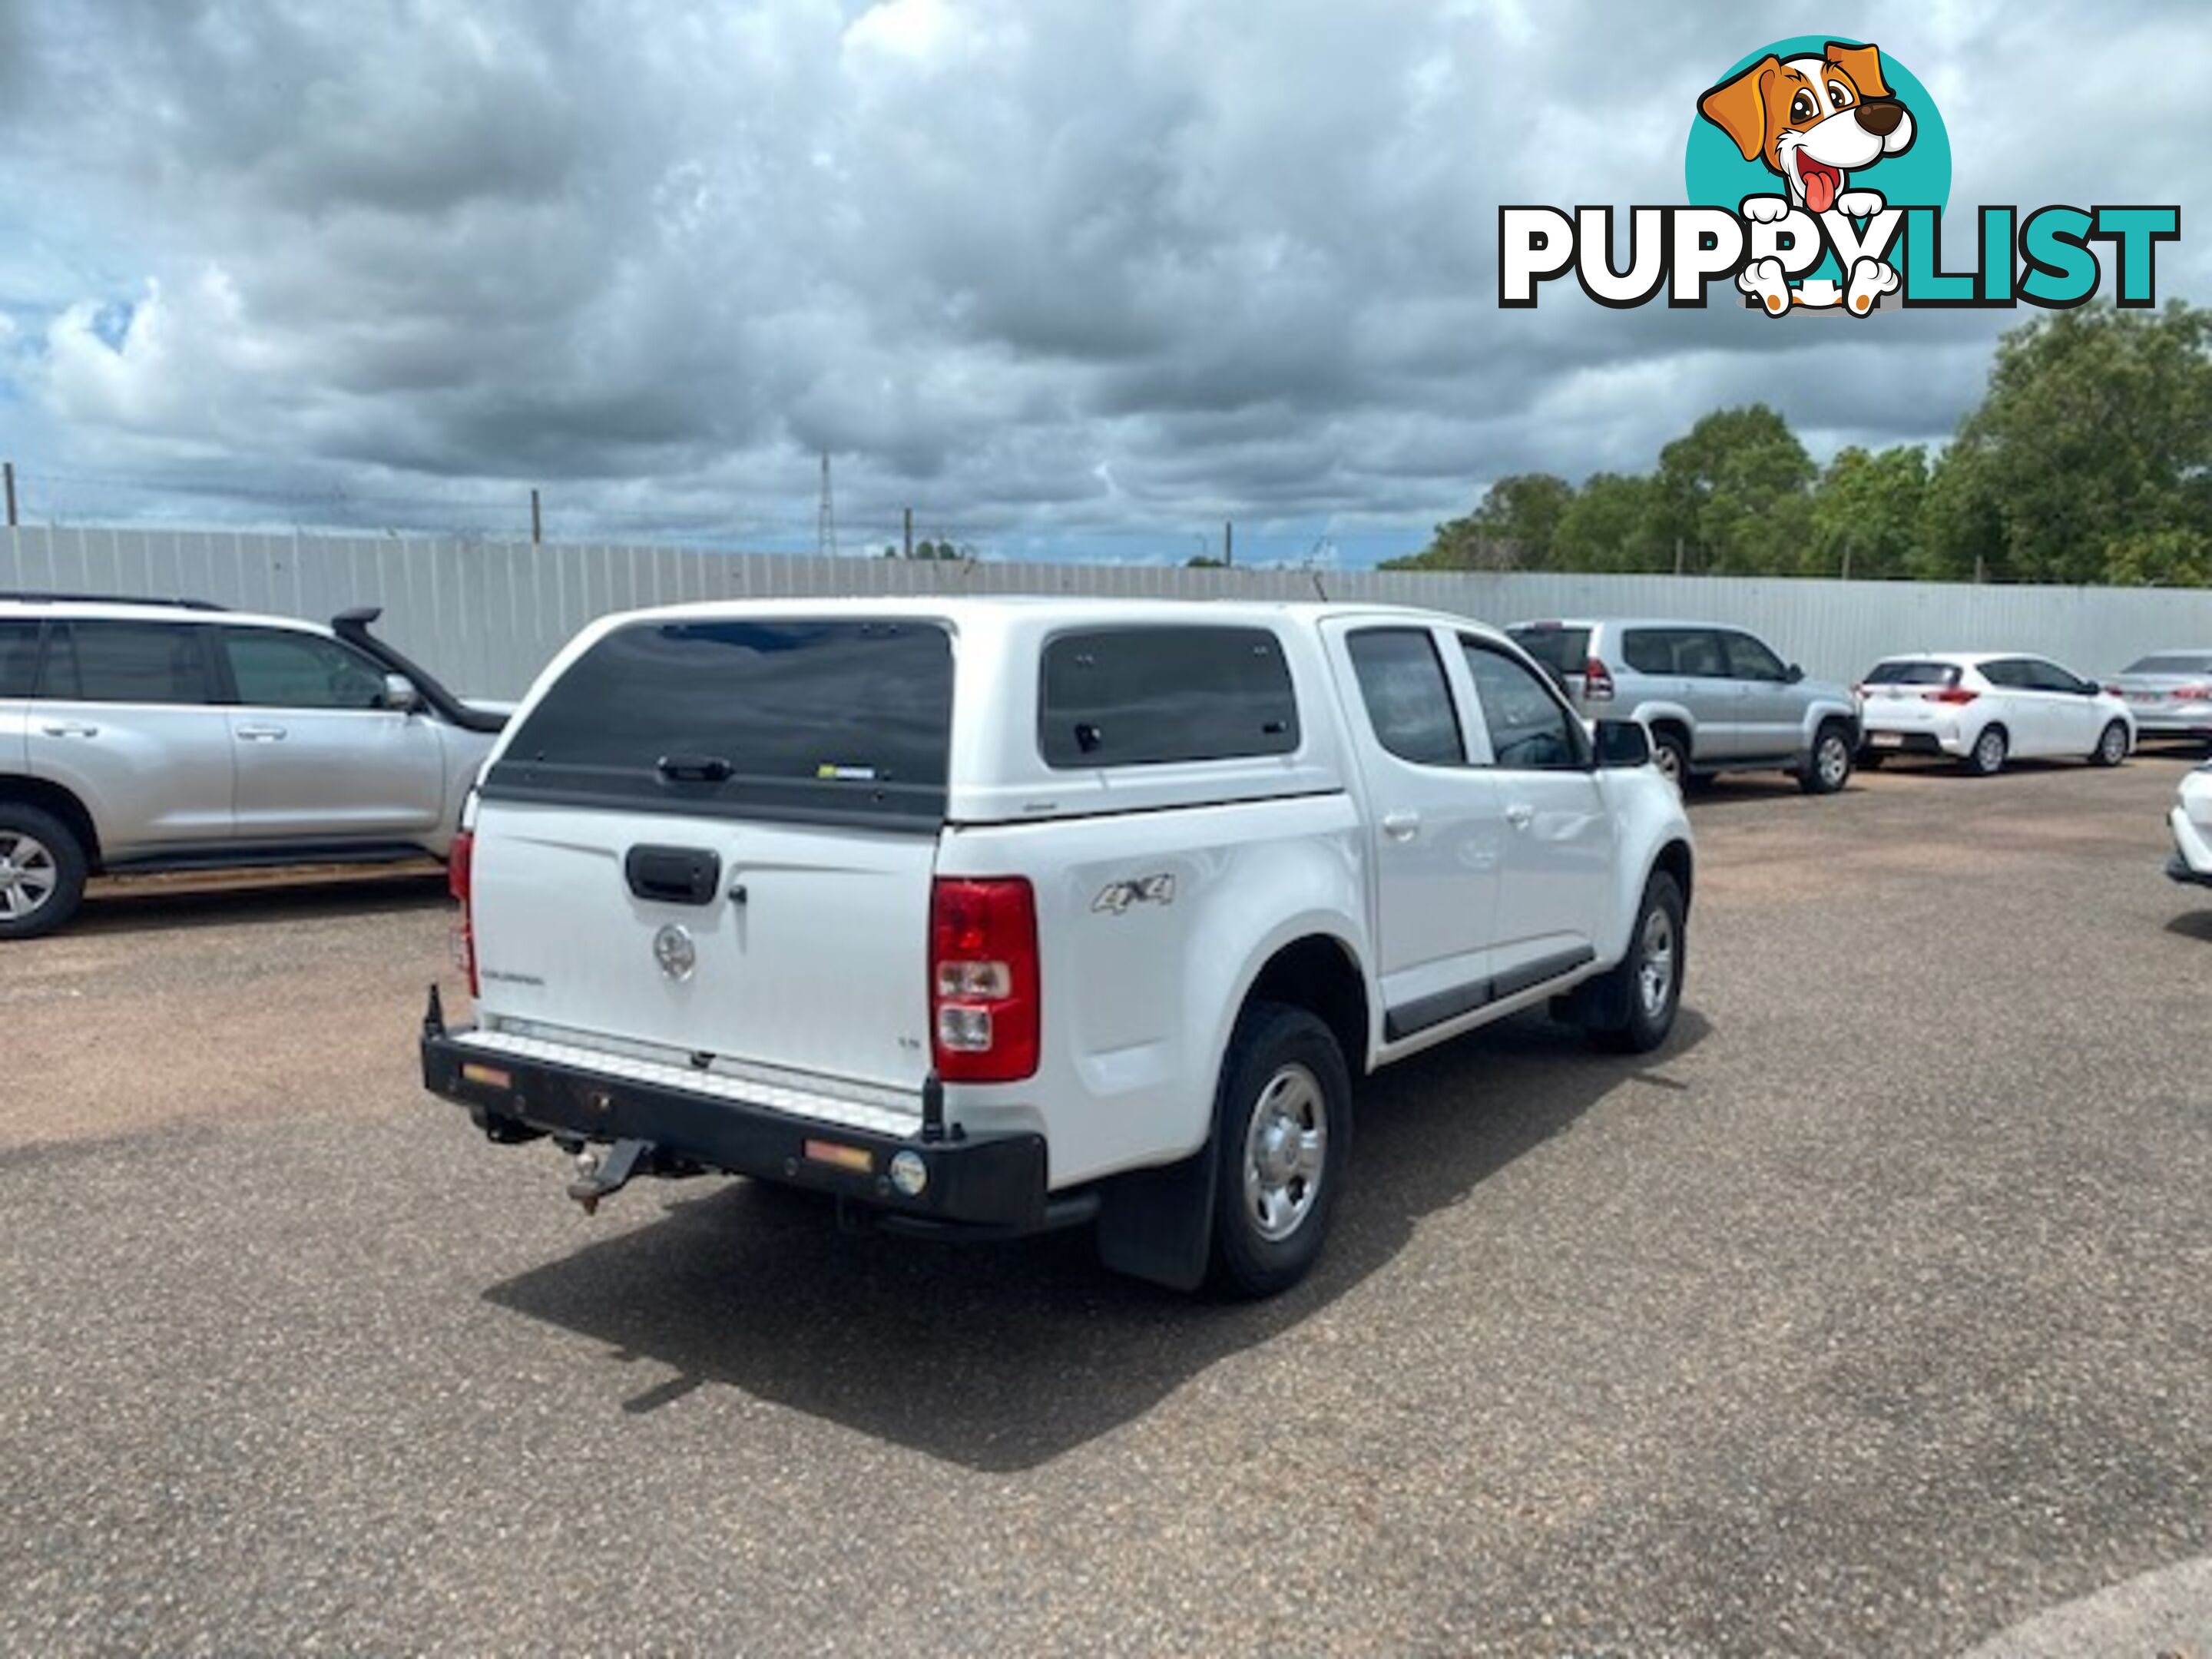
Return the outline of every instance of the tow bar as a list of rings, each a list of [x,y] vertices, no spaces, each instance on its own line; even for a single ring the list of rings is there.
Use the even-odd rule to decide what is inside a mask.
[[[626,1138],[613,1143],[604,1153],[589,1146],[577,1152],[574,1158],[575,1177],[567,1186],[568,1195],[577,1201],[587,1215],[594,1215],[601,1200],[621,1189],[637,1174],[655,1172],[657,1150],[652,1142]]]

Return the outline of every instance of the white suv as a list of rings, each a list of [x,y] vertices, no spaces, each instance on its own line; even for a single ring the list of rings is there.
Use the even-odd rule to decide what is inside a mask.
[[[635,1176],[719,1170],[818,1189],[894,1231],[1009,1235],[1092,1222],[1109,1265],[1167,1284],[1267,1293],[1297,1280],[1319,1253],[1351,1139],[1353,1078],[1491,1021],[1546,1005],[1620,1049],[1652,1048],[1670,1031],[1685,969],[1692,844],[1677,793],[1653,767],[1642,727],[1602,721],[1593,736],[1528,657],[1492,629],[1437,613],[1360,606],[981,599],[724,602],[608,617],[588,628],[544,673],[489,760],[453,868],[476,1022],[450,1029],[434,994],[421,1045],[425,1082],[499,1141],[550,1135],[578,1159],[570,1194],[590,1208]]]
[[[374,611],[351,611],[328,628],[287,618],[231,612],[200,603],[0,594],[0,940],[49,933],[71,919],[90,874],[446,855],[466,791],[507,714],[503,705],[464,703],[368,632]]]

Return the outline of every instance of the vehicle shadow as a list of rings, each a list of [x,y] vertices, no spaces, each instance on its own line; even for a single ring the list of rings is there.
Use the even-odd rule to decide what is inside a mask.
[[[106,878],[91,885],[82,909],[68,926],[69,934],[117,934],[258,922],[295,923],[305,919],[434,908],[448,903],[444,871],[410,866],[389,871],[369,869],[307,877],[283,872],[251,883],[240,876]]]
[[[2164,930],[2169,933],[2212,944],[2212,892],[2207,892],[2207,908],[2185,911],[2175,916],[2166,924]]]
[[[484,1299],[675,1371],[618,1403],[625,1412],[646,1413],[712,1382],[975,1470],[1007,1473],[1039,1465],[1135,1419],[1218,1360],[1299,1327],[1385,1267],[1405,1248],[1420,1219],[1466,1200],[1491,1175],[1572,1125],[1590,1106],[1632,1076],[1668,1083],[1671,1060],[1707,1035],[1706,1022],[1686,1008],[1667,1051],[1638,1060],[1593,1055],[1580,1034],[1530,1016],[1407,1062],[1372,1079],[1361,1092],[1356,1154],[1326,1255],[1312,1279],[1283,1297],[1255,1304],[1188,1297],[1110,1274],[1095,1263],[1087,1231],[987,1248],[939,1244],[838,1231],[826,1201],[742,1182],[669,1205],[664,1219],[487,1288]]]

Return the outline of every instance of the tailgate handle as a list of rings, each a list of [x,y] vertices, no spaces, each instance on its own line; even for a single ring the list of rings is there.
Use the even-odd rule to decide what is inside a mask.
[[[731,762],[720,757],[701,754],[670,754],[659,757],[656,769],[663,777],[671,781],[720,782],[731,778],[733,769]]]
[[[629,849],[625,860],[625,872],[632,895],[641,899],[683,904],[704,905],[714,902],[720,889],[720,864],[718,854],[710,850],[665,846],[639,845]]]

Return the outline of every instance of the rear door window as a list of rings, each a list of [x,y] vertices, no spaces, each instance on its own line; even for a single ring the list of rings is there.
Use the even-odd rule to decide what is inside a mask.
[[[49,640],[40,677],[40,696],[53,700],[155,705],[206,705],[217,702],[206,643],[208,630],[199,626],[128,621],[81,620],[56,625]]]
[[[27,699],[32,696],[35,685],[40,623],[26,619],[0,620],[0,699]]]
[[[1431,635],[1425,629],[1377,628],[1352,633],[1346,642],[1364,702],[1378,741],[1391,755],[1416,764],[1462,767],[1467,763],[1466,750],[1445,672]]]
[[[1279,640],[1266,629],[1200,626],[1091,629],[1055,635],[1042,653],[1039,715],[1039,749],[1048,765],[1060,769],[1219,760],[1291,753],[1301,741],[1295,691]]]
[[[592,645],[546,690],[484,779],[485,797],[702,816],[797,820],[934,830],[944,821],[954,678],[951,641],[944,626],[931,621],[779,618],[645,621],[616,629]]]
[[[1984,679],[1993,686],[2008,690],[2032,690],[2027,665],[2020,659],[1997,659],[1981,663],[1978,671]]]

